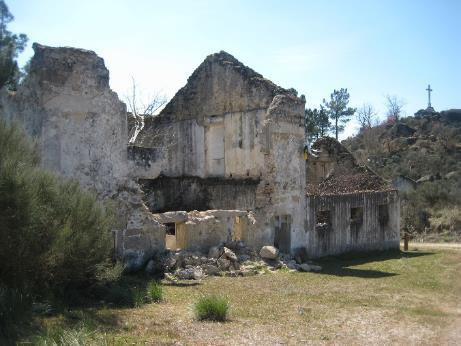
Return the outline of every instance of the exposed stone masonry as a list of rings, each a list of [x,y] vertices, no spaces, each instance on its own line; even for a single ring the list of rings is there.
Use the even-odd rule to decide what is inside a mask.
[[[0,116],[11,122],[20,122],[26,130],[37,142],[42,160],[42,166],[66,178],[75,179],[85,188],[95,191],[101,199],[112,198],[116,205],[118,224],[115,234],[119,256],[133,259],[134,263],[142,264],[153,254],[154,250],[164,246],[164,227],[153,219],[142,199],[142,191],[133,179],[133,172],[129,170],[127,155],[127,127],[126,106],[109,87],[109,72],[105,67],[103,59],[97,56],[94,52],[75,48],[56,48],[33,44],[35,54],[30,63],[30,71],[15,93],[2,90],[0,96]]]

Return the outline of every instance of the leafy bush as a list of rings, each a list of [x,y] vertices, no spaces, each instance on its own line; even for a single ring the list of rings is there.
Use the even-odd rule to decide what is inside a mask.
[[[2,319],[14,321],[17,314],[24,310],[23,307],[31,303],[31,299],[5,298],[5,292],[15,292],[15,297],[43,296],[65,297],[68,290],[86,287],[97,280],[98,268],[108,260],[111,249],[110,232],[112,217],[108,209],[99,202],[93,194],[83,191],[76,182],[65,181],[39,168],[39,158],[32,144],[18,127],[6,125],[4,121],[0,121],[0,286],[6,289],[1,294],[2,304],[8,303],[13,308],[8,308],[2,305]]]
[[[149,300],[153,302],[161,302],[163,299],[163,289],[160,283],[153,281],[148,284],[147,289],[147,295]]]
[[[222,297],[214,296],[205,296],[200,298],[198,302],[195,305],[195,315],[198,320],[224,321],[227,319],[228,312],[229,308],[229,303],[227,299]]]

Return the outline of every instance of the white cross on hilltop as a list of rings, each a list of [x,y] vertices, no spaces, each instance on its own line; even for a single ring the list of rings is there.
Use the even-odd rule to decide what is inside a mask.
[[[428,88],[426,90],[428,93],[428,108],[431,108],[431,92],[433,91],[430,86],[430,84],[428,84]]]

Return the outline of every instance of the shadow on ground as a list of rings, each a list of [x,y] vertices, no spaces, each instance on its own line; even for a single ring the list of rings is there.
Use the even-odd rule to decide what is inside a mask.
[[[345,276],[365,278],[379,278],[396,276],[398,273],[387,272],[383,271],[367,269],[350,268],[352,267],[368,263],[383,261],[394,259],[409,258],[432,255],[435,253],[431,252],[419,252],[387,251],[382,252],[364,253],[349,253],[339,256],[330,256],[319,259],[318,262],[322,267],[321,274],[340,276]]]
[[[191,287],[201,285],[201,282],[197,282],[193,281],[189,282],[183,281],[179,281],[175,282],[164,282],[163,285],[166,286],[184,287]]]

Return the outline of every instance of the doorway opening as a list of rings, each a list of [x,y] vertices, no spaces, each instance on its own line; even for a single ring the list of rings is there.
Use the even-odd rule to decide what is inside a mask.
[[[286,253],[290,253],[291,249],[291,224],[292,222],[291,215],[283,215],[281,216],[275,216],[273,220],[274,236],[274,247],[278,248],[281,252]]]
[[[171,250],[176,250],[177,248],[176,235],[176,224],[174,223],[165,223],[166,230],[165,235],[165,245],[166,249]]]

